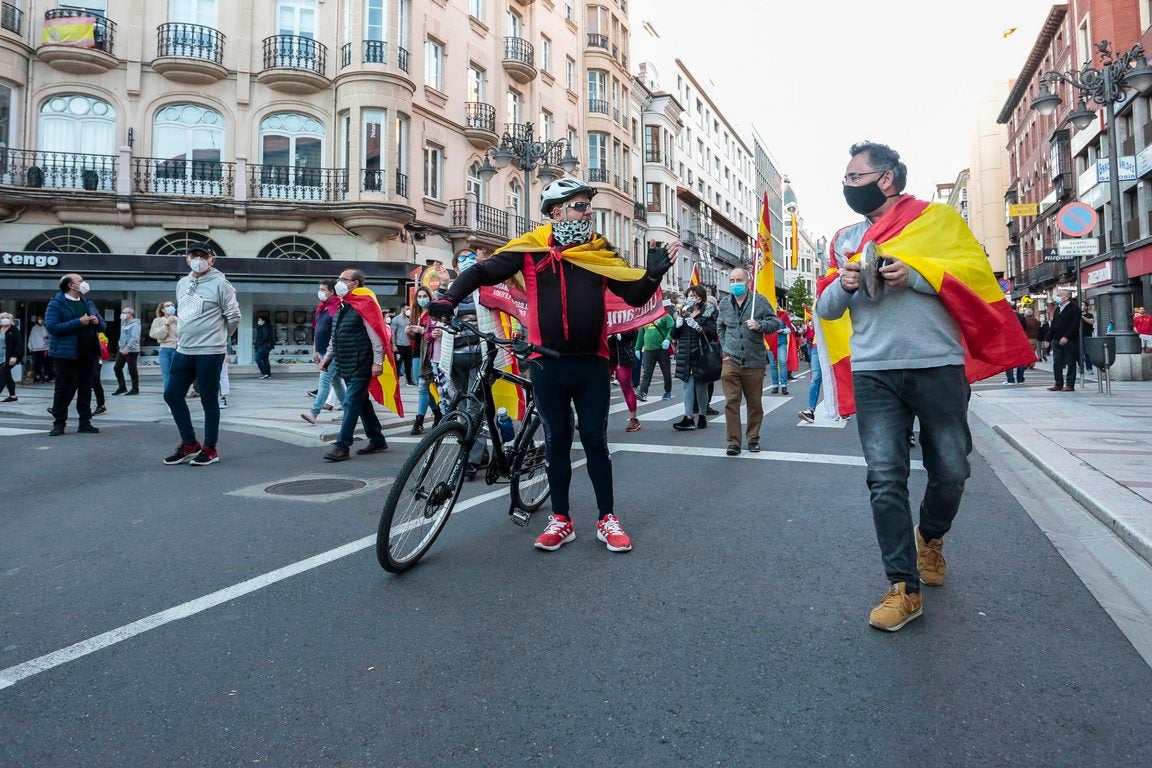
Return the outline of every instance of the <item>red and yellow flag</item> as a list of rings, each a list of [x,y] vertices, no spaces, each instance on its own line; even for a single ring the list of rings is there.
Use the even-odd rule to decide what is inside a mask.
[[[757,234],[757,262],[755,272],[755,288],[757,292],[767,298],[774,312],[777,308],[769,203],[767,193],[764,192]]]
[[[791,221],[791,269],[794,270],[798,269],[799,243],[798,214],[794,209],[792,214]]]
[[[374,293],[369,288],[357,287],[344,297],[343,301],[351,306],[381,340],[384,350],[383,370],[380,376],[369,382],[369,393],[375,401],[402,417],[404,413],[397,370],[392,351],[392,340],[390,327],[384,322],[383,315]]]
[[[699,263],[694,264],[690,278],[690,286],[700,285],[701,283],[699,267]]]
[[[90,48],[96,48],[95,35],[96,18],[92,16],[71,16],[44,20],[41,42],[42,45],[63,45]]]
[[[799,369],[799,335],[786,310],[781,309],[776,312],[782,328],[788,328],[786,359],[787,371],[794,372]],[[773,332],[765,335],[765,341],[772,354],[778,358],[779,333]]]
[[[967,225],[955,210],[942,203],[928,203],[905,194],[889,212],[868,227],[863,223],[840,230],[833,238],[829,272],[817,282],[817,296],[838,277],[841,260],[857,260],[865,242],[875,242],[882,255],[903,261],[932,285],[961,332],[966,354],[966,370],[969,381],[979,381],[1009,369],[1034,363],[1034,353],[1022,328],[993,275],[987,256]],[[834,373],[823,380],[833,391],[839,416],[855,413],[850,359],[851,318],[848,312],[835,321],[817,317],[821,359]]]

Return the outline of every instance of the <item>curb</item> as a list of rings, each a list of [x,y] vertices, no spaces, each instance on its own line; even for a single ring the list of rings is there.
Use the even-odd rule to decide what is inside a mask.
[[[1134,519],[1114,511],[1114,505],[1107,504],[1104,499],[1115,501],[1129,495],[1148,505],[1144,499],[1061,448],[1056,457],[1045,457],[1007,429],[998,425],[989,425],[993,430],[1114,533],[1148,564],[1152,566],[1152,527],[1147,522],[1142,526]],[[1090,472],[1097,487],[1094,492],[1072,481],[1076,474]],[[1036,433],[1036,439],[1046,441],[1046,438]]]

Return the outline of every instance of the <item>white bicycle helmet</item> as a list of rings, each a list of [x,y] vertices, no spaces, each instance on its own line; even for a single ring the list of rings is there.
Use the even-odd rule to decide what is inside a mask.
[[[553,208],[580,194],[586,194],[591,198],[597,194],[597,190],[591,187],[582,180],[572,177],[565,177],[552,182],[544,188],[541,194],[540,208],[543,215],[549,216]]]

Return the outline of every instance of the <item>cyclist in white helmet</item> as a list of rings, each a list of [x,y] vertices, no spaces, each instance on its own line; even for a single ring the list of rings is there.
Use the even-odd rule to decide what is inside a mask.
[[[560,358],[536,357],[530,366],[533,389],[547,441],[547,468],[553,511],[546,529],[535,541],[535,547],[552,552],[576,537],[569,511],[573,404],[598,507],[597,536],[613,552],[630,551],[632,544],[615,513],[611,465],[606,435],[610,396],[605,301],[605,291],[611,291],[633,306],[643,306],[656,292],[662,277],[676,260],[679,242],[663,245],[650,241],[645,269],[630,267],[592,227],[592,199],[597,191],[577,178],[562,178],[546,186],[541,195],[541,211],[549,222],[495,251],[490,258],[459,274],[442,300],[434,301],[428,309],[435,315],[449,317],[457,304],[481,285],[494,285],[510,279],[522,281],[530,305],[526,328],[530,342],[558,351]]]

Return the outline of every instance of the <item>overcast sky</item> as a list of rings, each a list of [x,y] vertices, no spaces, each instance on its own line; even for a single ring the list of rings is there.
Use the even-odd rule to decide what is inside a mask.
[[[789,3],[736,0],[632,0],[633,62],[642,62],[651,39],[642,28],[647,20],[661,36],[657,43],[682,60],[708,86],[724,114],[739,126],[754,124],[796,191],[802,216],[813,237],[826,236],[857,218],[843,202],[840,182],[851,144],[864,138],[889,144],[900,153],[909,168],[908,192],[927,199],[937,183],[952,182],[968,164],[975,130],[975,105],[991,93],[997,80],[1009,81],[1020,70],[1053,3],[1049,0],[970,0],[964,4],[929,0],[888,0],[869,4],[839,0],[801,0]],[[662,86],[675,90],[675,73],[661,70]]]

